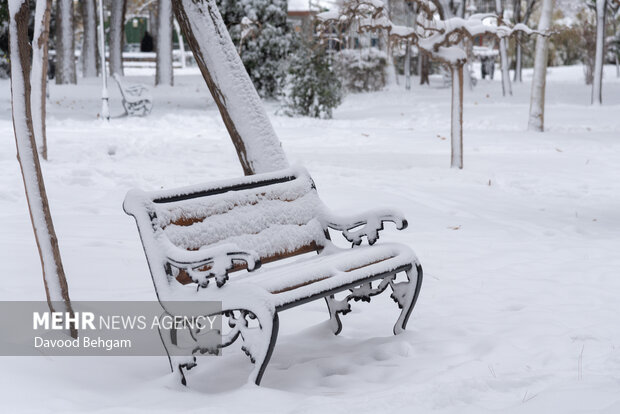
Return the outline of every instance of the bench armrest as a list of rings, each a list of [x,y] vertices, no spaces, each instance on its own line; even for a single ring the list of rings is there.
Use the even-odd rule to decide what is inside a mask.
[[[261,267],[260,257],[256,251],[243,251],[234,244],[225,244],[218,246],[192,251],[185,250],[178,247],[173,244],[165,237],[161,237],[160,241],[162,242],[168,263],[176,268],[184,270],[193,281],[203,288],[207,287],[210,279],[215,279],[217,287],[222,287],[228,279],[228,271],[232,269],[235,265],[234,261],[242,261],[246,263],[248,271],[253,271]]]
[[[364,236],[366,237],[371,246],[379,239],[379,231],[384,230],[384,222],[393,222],[398,230],[402,230],[408,227],[408,223],[403,214],[395,210],[381,209],[379,210],[374,210],[364,213],[347,217],[339,216],[329,213],[325,215],[326,226],[335,230],[342,231],[344,237],[355,246],[360,245]]]

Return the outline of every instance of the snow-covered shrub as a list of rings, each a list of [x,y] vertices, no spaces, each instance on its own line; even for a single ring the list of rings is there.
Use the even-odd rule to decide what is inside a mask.
[[[388,61],[387,54],[375,48],[364,48],[362,49],[345,49],[341,51],[335,59],[338,67],[338,71],[343,78],[345,87],[348,91],[355,92],[378,91],[385,87],[386,83],[386,69]]]
[[[342,102],[342,84],[337,74],[331,66],[323,45],[310,45],[301,41],[290,61],[287,92],[286,96],[284,112],[290,116],[297,115],[309,116],[319,118],[331,118],[333,109]]]
[[[615,35],[608,38],[607,61],[609,63],[615,63],[620,60],[620,30]]]
[[[290,53],[293,40],[293,33],[286,21],[287,15],[287,0],[218,0],[217,4],[234,43],[237,47],[245,67],[257,90],[261,96],[271,98],[276,97],[281,94],[286,78],[286,59]]]
[[[8,58],[0,49],[0,79],[5,79],[9,77],[10,75],[10,64],[8,60]]]
[[[5,79],[9,77],[10,73],[10,66],[7,53],[9,48],[8,41],[8,11],[6,2],[0,1],[0,79]]]

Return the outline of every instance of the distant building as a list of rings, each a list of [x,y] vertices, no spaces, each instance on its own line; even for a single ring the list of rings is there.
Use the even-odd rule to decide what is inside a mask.
[[[314,33],[314,23],[313,23],[315,15],[322,10],[320,6],[316,5],[316,2],[308,0],[288,0],[288,21],[293,27],[294,31],[302,35],[307,38],[311,38]]]

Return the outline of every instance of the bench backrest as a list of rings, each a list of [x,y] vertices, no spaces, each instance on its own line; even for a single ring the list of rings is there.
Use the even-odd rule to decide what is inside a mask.
[[[323,207],[311,178],[304,169],[287,169],[279,172],[245,177],[241,179],[176,190],[161,191],[150,193],[140,193],[144,199],[142,205],[148,210],[149,228],[141,224],[136,213],[126,200],[125,210],[135,216],[144,244],[146,232],[154,233],[161,230],[172,243],[181,248],[189,250],[197,250],[203,247],[226,243],[234,243],[242,250],[255,250],[264,263],[308,252],[320,250],[326,243],[326,236],[319,218]]]
[[[138,102],[146,100],[151,101],[151,97],[149,89],[145,85],[139,84],[125,85],[119,74],[115,74],[111,77],[116,81],[123,99],[128,102]]]

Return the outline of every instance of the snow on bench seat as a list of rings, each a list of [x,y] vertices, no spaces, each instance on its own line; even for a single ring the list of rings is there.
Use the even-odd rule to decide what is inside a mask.
[[[273,303],[276,308],[285,307],[289,304],[312,296],[318,292],[322,293],[370,277],[399,269],[403,269],[418,261],[413,251],[406,246],[398,244],[384,244],[375,246],[365,246],[353,249],[342,249],[333,247],[313,256],[305,256],[292,263],[287,263],[276,267],[262,268],[254,272],[245,274],[233,279],[230,284],[244,283],[251,284],[273,294]]]

